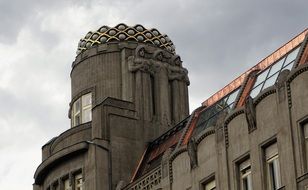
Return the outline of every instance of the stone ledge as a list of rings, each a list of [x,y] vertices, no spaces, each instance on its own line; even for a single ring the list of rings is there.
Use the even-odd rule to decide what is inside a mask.
[[[42,162],[37,169],[34,174],[35,184],[41,184],[44,179],[48,173],[50,169],[65,159],[73,155],[81,153],[87,151],[89,146],[88,143],[84,142],[80,142],[80,143],[75,144],[61,150],[57,152]]]

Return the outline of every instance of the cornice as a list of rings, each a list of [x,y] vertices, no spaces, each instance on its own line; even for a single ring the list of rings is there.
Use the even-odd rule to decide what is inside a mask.
[[[43,161],[38,167],[34,174],[35,184],[42,184],[43,181],[47,174],[49,173],[50,169],[62,161],[67,160],[72,155],[76,155],[77,153],[81,153],[87,151],[88,149],[88,143],[84,142],[80,142],[80,143],[75,144],[61,150],[54,154],[50,157]]]
[[[304,64],[299,66],[291,71],[287,79],[287,83],[291,83],[294,79],[300,75],[300,74],[305,72],[308,71],[308,63],[306,63]]]
[[[205,131],[203,131],[196,139],[196,144],[199,145],[203,139],[204,139],[208,136],[213,135],[211,134],[215,134],[215,130],[213,129]]]
[[[276,89],[274,85],[272,86],[271,86],[261,91],[258,95],[254,100],[254,106],[257,106],[263,99],[272,94],[276,93]]]

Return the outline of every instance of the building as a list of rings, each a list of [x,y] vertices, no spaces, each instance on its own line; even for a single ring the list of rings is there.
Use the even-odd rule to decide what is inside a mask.
[[[69,112],[71,128],[48,142],[42,147],[42,162],[38,167],[34,175],[33,190],[140,190],[208,190],[212,189],[231,190],[270,190],[274,189],[293,190],[308,190],[308,71],[308,28],[247,71],[205,101],[189,115],[188,100],[188,89],[189,81],[186,70],[182,65],[181,57],[176,54],[172,40],[155,29],[147,29],[140,25],[130,26],[120,24],[114,27],[103,26],[94,32],[90,32],[79,42],[76,60],[72,63],[71,80],[72,96]]]

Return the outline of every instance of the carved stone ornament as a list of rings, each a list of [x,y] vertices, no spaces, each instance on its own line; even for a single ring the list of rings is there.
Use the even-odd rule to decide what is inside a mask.
[[[135,50],[135,56],[136,58],[140,57],[144,58],[145,56],[146,51],[145,50],[145,46],[143,45],[139,45]]]
[[[286,69],[287,70],[284,70],[279,74],[276,82],[275,85],[276,90],[278,99],[279,102],[283,102],[286,98],[286,94],[285,92],[286,88],[283,88],[286,86],[286,82],[289,75],[290,71]]]
[[[163,56],[163,51],[162,50],[159,50],[155,51],[153,55],[153,59],[159,61],[163,61],[164,55]]]
[[[197,151],[197,146],[196,142],[194,138],[191,138],[189,142],[188,141],[187,149],[190,160],[190,165],[192,169],[197,167],[198,166]]]
[[[224,123],[226,118],[228,114],[228,111],[227,110],[223,110],[223,112],[222,110],[220,114],[219,114],[215,124],[215,129],[219,129],[224,127]]]
[[[180,56],[178,55],[174,55],[171,60],[171,65],[174,65],[180,67],[182,66],[182,62]]]
[[[257,128],[256,123],[256,113],[255,108],[252,97],[248,96],[245,101],[245,112],[246,120],[248,124],[248,129],[249,133],[256,129]]]
[[[135,51],[135,56],[130,56],[128,59],[128,67],[129,71],[134,72],[139,71],[148,73],[153,74],[154,74],[153,68],[152,66],[152,62],[149,60],[145,58],[146,51],[144,46],[138,46]]]
[[[190,83],[188,76],[188,72],[187,69],[171,65],[168,65],[168,76],[169,80],[178,80],[183,81],[187,83],[188,86]]]
[[[285,83],[287,80],[288,76],[290,72],[290,70],[285,69],[287,70],[283,70],[278,76],[277,80],[275,84],[275,86],[279,89],[283,87],[284,87]]]

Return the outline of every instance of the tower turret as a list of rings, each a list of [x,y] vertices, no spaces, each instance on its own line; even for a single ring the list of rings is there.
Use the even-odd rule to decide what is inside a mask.
[[[72,65],[71,78],[71,100],[69,114],[71,121],[71,128],[53,139],[43,146],[43,161],[36,171],[34,189],[39,190],[62,188],[66,189],[80,187],[93,190],[114,189],[119,184],[124,184],[128,183],[148,142],[152,140],[186,117],[189,113],[188,98],[188,88],[189,82],[186,69],[182,65],[180,57],[176,55],[174,45],[167,35],[163,35],[157,29],[147,29],[141,25],[129,26],[121,23],[114,27],[102,26],[96,31],[90,32],[79,42],[76,58]]]
[[[134,106],[139,118],[152,125],[153,129],[153,135],[157,135],[163,132],[169,127],[185,118],[188,114],[188,92],[187,87],[189,83],[186,69],[182,67],[182,62],[179,56],[175,54],[174,45],[167,35],[162,35],[157,29],[147,29],[140,25],[136,25],[131,27],[121,23],[114,27],[103,26],[96,31],[90,32],[79,42],[76,60],[73,62],[71,75],[72,83],[72,106],[76,100],[81,96],[88,93],[92,93],[92,98],[93,106],[101,102],[108,97],[110,97],[134,103]],[[83,117],[87,122],[89,117],[77,114],[77,119],[72,107],[71,117],[73,126],[83,122]]]

